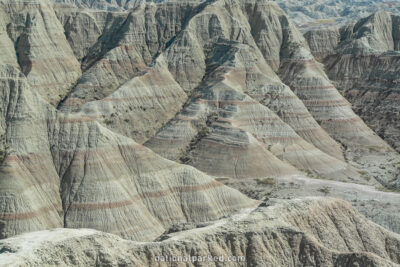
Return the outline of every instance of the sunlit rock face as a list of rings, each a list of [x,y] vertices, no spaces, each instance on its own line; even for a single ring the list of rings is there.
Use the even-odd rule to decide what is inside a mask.
[[[57,18],[52,6],[46,1],[27,1],[20,0],[16,1],[1,1],[2,25],[2,44],[8,52],[3,62],[3,55],[0,62],[12,64],[18,67],[28,80],[31,85],[47,100],[55,106],[69,91],[74,85],[81,74],[80,64],[75,57],[71,48],[65,37],[63,27]]]
[[[311,31],[305,34],[310,45],[311,51],[319,57],[325,66],[328,76],[352,104],[354,109],[367,123],[380,136],[399,152],[400,126],[398,122],[399,110],[398,100],[399,96],[399,64],[400,54],[399,49],[400,17],[381,11],[354,23],[335,30],[325,30]]]
[[[394,191],[400,188],[399,168],[397,83],[399,70],[399,18],[382,11],[344,27],[313,30],[303,35],[295,24],[275,2],[251,0],[179,1],[56,1],[0,0],[0,65],[0,238],[10,238],[0,244],[0,251],[14,251],[15,255],[0,255],[0,264],[15,260],[16,264],[64,264],[89,265],[93,264],[152,265],[151,258],[164,250],[170,253],[235,254],[245,256],[251,264],[282,265],[340,266],[346,263],[377,266],[394,266],[399,263],[399,236],[367,220],[362,215],[395,232],[400,230],[395,211],[399,199]],[[331,199],[331,195],[345,200],[360,199],[363,205],[355,205],[356,210],[343,200]],[[28,250],[22,245],[34,239],[36,250]]]
[[[244,211],[235,218],[223,219],[213,224],[182,232],[164,235],[160,241],[140,243],[122,239],[118,236],[89,229],[59,229],[28,233],[1,241],[4,252],[0,256],[3,265],[76,265],[83,266],[99,264],[146,266],[157,266],[170,263],[167,257],[179,258],[186,266],[195,266],[201,263],[213,262],[215,256],[217,261],[230,258],[229,266],[242,266],[246,264],[260,265],[261,264],[287,266],[293,265],[326,266],[342,266],[346,264],[365,266],[396,266],[399,262],[400,238],[363,218],[346,202],[332,199],[306,198],[276,203],[250,211]]]

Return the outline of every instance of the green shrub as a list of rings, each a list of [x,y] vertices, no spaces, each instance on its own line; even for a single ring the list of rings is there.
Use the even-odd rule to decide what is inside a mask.
[[[200,139],[204,137],[210,133],[208,132],[210,132],[208,127],[202,127],[198,133],[198,139]]]
[[[320,192],[324,193],[326,195],[330,193],[330,188],[326,186],[324,187],[323,187],[317,190]]]
[[[389,192],[400,193],[400,189],[389,188],[383,187],[385,186],[381,186],[377,188],[379,191],[385,192]]]
[[[265,178],[263,179],[258,179],[256,180],[258,184],[271,185],[275,185],[276,183],[275,179],[273,178]]]
[[[106,125],[111,125],[113,122],[113,120],[109,119],[105,119],[104,122]]]
[[[182,156],[184,157],[180,157],[179,160],[181,163],[185,164],[190,162],[191,160],[191,158],[187,156]]]
[[[0,162],[1,164],[4,160],[7,154],[7,152],[4,148],[3,150],[0,150]]]

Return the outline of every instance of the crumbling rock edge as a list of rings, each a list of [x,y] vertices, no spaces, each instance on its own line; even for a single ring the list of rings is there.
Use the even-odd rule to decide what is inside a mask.
[[[137,242],[125,240],[114,235],[90,229],[57,229],[28,233],[2,240],[0,244],[0,258],[1,266],[43,265],[67,265],[86,266],[93,265],[174,266],[178,264],[173,262],[156,262],[156,256],[224,256],[246,256],[246,262],[230,262],[230,266],[241,266],[257,264],[280,266],[352,266],[356,264],[360,266],[397,266],[400,262],[400,235],[392,233],[366,219],[346,202],[338,199],[313,197],[289,200],[269,201],[255,209],[243,210],[234,216],[216,221],[204,227],[171,234],[161,242]],[[189,262],[187,266],[217,266],[215,262]]]

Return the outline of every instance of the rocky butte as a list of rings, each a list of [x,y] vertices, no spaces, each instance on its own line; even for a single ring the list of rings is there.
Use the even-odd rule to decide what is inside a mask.
[[[382,10],[360,20],[325,28],[312,29],[303,35],[288,15],[275,3],[262,0],[162,1],[120,1],[0,0],[0,266],[221,266],[222,262],[156,262],[160,256],[240,256],[246,261],[230,261],[228,266],[400,266],[400,181],[399,74],[400,18]]]

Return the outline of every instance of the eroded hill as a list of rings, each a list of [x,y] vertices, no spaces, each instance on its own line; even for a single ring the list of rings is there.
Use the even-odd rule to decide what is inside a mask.
[[[344,90],[338,75],[318,61],[323,58],[325,64],[342,57],[337,51],[370,51],[358,47],[358,39],[370,46],[388,44],[387,50],[397,50],[396,16],[387,21],[384,13],[377,13],[373,19],[362,20],[338,42],[331,38],[336,32],[320,33],[314,44],[304,37],[278,5],[267,1],[245,0],[136,2],[133,9],[115,11],[78,8],[74,5],[56,4],[46,1],[0,0],[0,46],[2,50],[0,61],[2,160],[0,170],[0,238],[7,238],[27,232],[58,228],[92,228],[109,234],[83,230],[61,230],[23,235],[3,241],[4,260],[15,260],[16,264],[92,264],[100,259],[101,264],[131,263],[150,265],[151,256],[161,250],[186,253],[191,250],[207,254],[230,253],[245,254],[249,261],[285,265],[289,262],[313,265],[352,263],[394,266],[399,263],[398,236],[365,219],[363,215],[390,230],[399,232],[398,214],[395,210],[400,205],[398,194],[382,192],[400,189],[400,156],[393,147],[394,142],[380,137],[354,112],[350,103],[337,89]],[[335,197],[349,200],[353,193],[359,196],[364,205],[355,205],[361,215],[341,200],[303,198],[318,195],[330,196],[330,187]],[[37,244],[39,250],[31,251],[28,257],[22,256],[26,251],[19,244],[38,237]],[[95,243],[105,247],[75,258],[65,251],[88,249]],[[69,248],[51,250],[46,241],[68,243]],[[369,247],[369,231],[374,232],[379,243],[375,248]],[[329,217],[333,224],[327,228],[317,223]],[[113,246],[123,247],[121,257],[110,251]],[[268,241],[272,238],[282,245],[271,248]],[[179,235],[187,235],[192,242],[181,242]],[[330,242],[345,244],[337,251]],[[339,233],[339,240],[328,240],[333,233]],[[321,206],[321,218],[317,219],[315,209]],[[207,248],[206,239],[216,246]],[[372,23],[379,19],[379,30]],[[286,256],[277,258],[275,252]],[[385,217],[377,216],[376,209]]]

